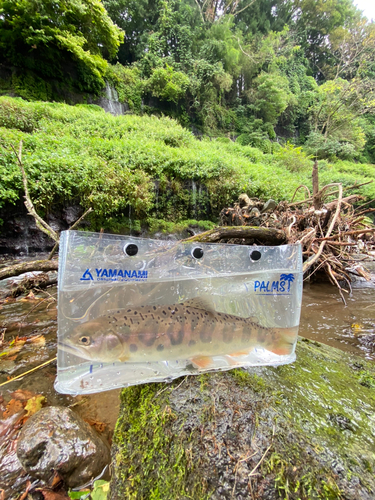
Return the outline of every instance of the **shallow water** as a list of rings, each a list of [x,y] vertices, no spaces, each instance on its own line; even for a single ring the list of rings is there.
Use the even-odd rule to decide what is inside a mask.
[[[299,334],[304,337],[324,343],[342,350],[356,354],[370,360],[375,360],[375,283],[371,282],[358,282],[354,284],[353,293],[347,297],[345,293],[346,306],[344,305],[337,289],[328,283],[313,284],[304,286]]]
[[[35,299],[21,297],[0,301],[0,333],[5,328],[3,345],[0,344],[0,351],[10,351],[10,356],[0,356],[0,383],[5,382],[8,378],[19,375],[54,358],[57,350],[57,330],[56,287],[52,287],[47,290],[35,295]],[[0,405],[0,416],[6,405],[12,397],[12,392],[18,389],[27,390],[47,397],[47,405],[69,406],[85,420],[105,424],[104,436],[110,438],[116,422],[119,408],[119,390],[115,390],[83,397],[74,397],[58,394],[54,389],[54,383],[56,375],[56,361],[53,362],[18,380],[11,382],[0,388],[0,394],[4,401]],[[9,342],[17,337],[27,341],[18,349],[14,346],[8,346]]]

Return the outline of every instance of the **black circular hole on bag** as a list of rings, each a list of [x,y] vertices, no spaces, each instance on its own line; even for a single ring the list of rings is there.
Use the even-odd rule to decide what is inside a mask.
[[[194,258],[199,259],[203,257],[204,253],[202,248],[198,247],[197,247],[193,249],[192,254]]]
[[[260,252],[256,250],[255,250],[251,252],[250,256],[251,260],[256,261],[260,260],[261,258],[261,252]]]
[[[127,244],[124,249],[125,253],[129,256],[135,256],[138,252],[138,246],[135,244]]]

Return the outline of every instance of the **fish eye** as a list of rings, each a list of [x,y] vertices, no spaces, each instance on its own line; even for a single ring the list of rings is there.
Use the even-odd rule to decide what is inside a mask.
[[[86,336],[83,336],[79,338],[79,342],[83,344],[84,345],[90,345],[91,341],[90,342],[90,337]]]

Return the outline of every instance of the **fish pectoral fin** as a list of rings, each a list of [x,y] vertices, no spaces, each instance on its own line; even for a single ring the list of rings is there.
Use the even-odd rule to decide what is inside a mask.
[[[189,361],[196,367],[200,369],[204,369],[213,364],[213,360],[211,357],[207,356],[201,356],[193,358]]]
[[[246,356],[247,355],[251,352],[252,349],[248,350],[245,350],[239,351],[232,353],[229,354],[229,356],[234,357]]]
[[[288,344],[290,345],[280,346],[276,346],[272,348],[269,348],[267,349],[277,355],[287,355],[291,354],[293,348],[293,344]]]

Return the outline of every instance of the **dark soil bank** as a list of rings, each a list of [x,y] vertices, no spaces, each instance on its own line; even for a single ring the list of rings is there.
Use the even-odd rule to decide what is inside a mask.
[[[315,342],[300,340],[297,347],[297,361],[290,365],[279,367],[263,367],[245,370],[240,369],[179,379],[169,385],[151,384],[123,389],[120,416],[115,433],[112,453],[114,472],[111,484],[111,499],[228,499],[332,499],[363,500],[375,498],[375,445],[374,441],[375,369],[373,365],[357,357]]]

